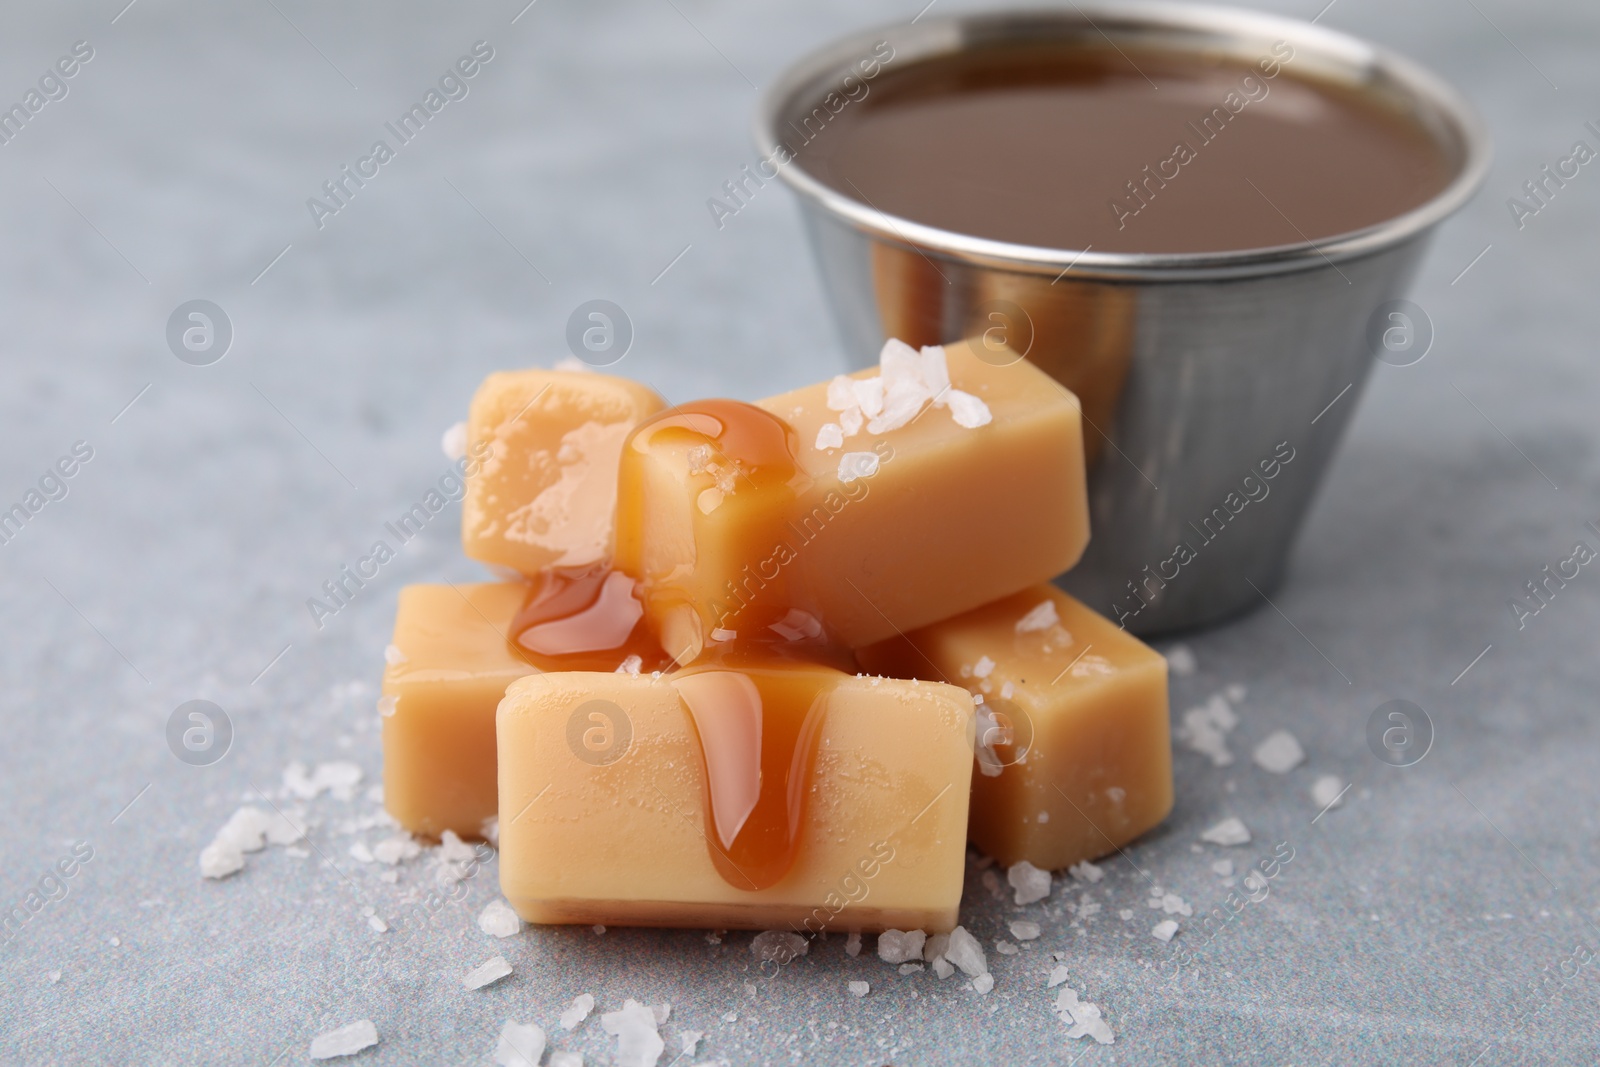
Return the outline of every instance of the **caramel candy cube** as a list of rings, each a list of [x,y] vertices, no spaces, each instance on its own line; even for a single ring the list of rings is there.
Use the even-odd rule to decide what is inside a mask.
[[[462,538],[465,554],[482,562],[532,576],[545,567],[585,567],[607,559],[612,552],[618,463],[624,440],[637,423],[661,410],[666,403],[646,386],[621,378],[590,372],[534,369],[490,374],[473,397],[468,424],[468,453],[481,459],[477,471],[468,477],[462,515]]]
[[[866,371],[764,400],[756,407],[720,400],[682,406],[641,426],[623,449],[617,563],[642,581],[646,614],[668,654],[690,663],[710,641],[763,629],[795,609],[841,644],[857,648],[974,608],[1053,577],[1078,561],[1089,535],[1080,413],[1077,398],[1024,360],[983,359],[965,343],[919,354],[903,345],[878,375]],[[940,399],[918,409],[917,390]],[[897,384],[921,374],[906,390]]]
[[[564,672],[529,676],[512,684],[498,710],[501,889],[521,918],[538,923],[821,930],[950,929],[956,924],[963,877],[972,730],[972,697],[956,686],[860,677],[813,667],[678,671],[670,676]],[[797,714],[804,720],[775,755],[771,741],[772,713]],[[793,694],[815,694],[785,709],[771,707],[773,693]],[[752,718],[741,691],[769,698]],[[774,865],[788,836],[794,847]]]
[[[1052,585],[1044,584],[857,653],[863,668],[893,676],[944,679],[980,695],[969,835],[975,845],[1006,866],[1025,860],[1042,869],[1057,869],[1110,853],[1161,822],[1173,805],[1166,662],[1161,655]]]
[[[383,679],[382,726],[384,800],[387,810],[408,831],[435,838],[448,828],[463,837],[481,837],[484,821],[497,813],[496,772],[495,711],[509,683],[536,670],[510,651],[506,631],[528,592],[524,583],[411,585],[401,590],[389,660]]]

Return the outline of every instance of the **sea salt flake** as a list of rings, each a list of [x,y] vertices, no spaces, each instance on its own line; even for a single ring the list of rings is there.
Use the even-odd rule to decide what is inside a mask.
[[[1311,797],[1319,810],[1328,810],[1342,805],[1342,796],[1345,790],[1345,783],[1336,775],[1325,775],[1317,778],[1311,786]]]
[[[479,928],[485,933],[498,938],[510,937],[520,932],[522,925],[521,919],[505,900],[497,899],[490,902],[480,913],[477,920]]]
[[[923,346],[919,351],[920,376],[932,403],[937,406],[944,406],[947,401],[950,382],[946,354],[943,346]]]
[[[1250,831],[1238,817],[1229,817],[1212,826],[1201,834],[1201,841],[1225,847],[1242,845],[1250,842],[1251,836]]]
[[[490,985],[511,974],[514,969],[502,955],[495,955],[466,974],[462,979],[463,986],[469,990],[476,990]]]
[[[926,941],[926,933],[921,930],[903,931],[891,929],[878,934],[877,951],[880,959],[890,964],[900,964],[913,960],[921,959]]]
[[[1091,884],[1100,882],[1105,877],[1103,868],[1087,859],[1069,867],[1068,872],[1071,877],[1078,881]]]
[[[1027,612],[1015,625],[1015,632],[1019,634],[1047,631],[1058,625],[1060,620],[1057,606],[1053,600],[1046,599]]]
[[[1020,941],[1029,941],[1037,939],[1042,932],[1039,923],[1021,920],[1009,922],[1009,929],[1012,935]]]
[[[1179,930],[1177,922],[1169,919],[1161,921],[1154,926],[1151,931],[1152,936],[1163,942],[1170,942]]]
[[[856,407],[869,419],[877,417],[883,411],[884,397],[884,384],[880,375],[862,379],[850,379]]]
[[[1174,675],[1185,676],[1193,675],[1197,668],[1197,661],[1194,653],[1187,645],[1179,644],[1173,646],[1164,653],[1169,668]]]
[[[782,965],[786,965],[798,956],[806,955],[809,950],[809,943],[805,937],[790,931],[767,930],[757,934],[752,940],[750,948],[753,955],[762,962],[776,962]]]
[[[446,457],[453,462],[463,459],[467,455],[468,439],[468,427],[465,421],[458,421],[449,427],[443,432],[440,443],[441,449]]]
[[[842,427],[836,423],[828,423],[821,426],[817,433],[814,447],[818,450],[828,450],[840,448],[844,443],[845,437]]]
[[[601,1015],[601,1023],[605,1032],[617,1038],[616,1064],[620,1067],[654,1067],[665,1047],[664,1042],[657,1032],[657,1025],[654,1013],[647,1007],[629,998],[620,1010]]]
[[[1046,898],[1051,891],[1052,877],[1049,871],[1041,870],[1025,860],[1013,865],[1007,870],[1007,881],[1014,890],[1014,900],[1017,905],[1026,905]]]
[[[851,452],[843,454],[840,458],[836,475],[842,483],[848,483],[873,476],[879,470],[879,456],[874,452]]]
[[[1257,765],[1271,773],[1281,775],[1286,774],[1305,761],[1305,752],[1295,736],[1287,730],[1280,729],[1267,736],[1253,751],[1253,758]]]
[[[559,1024],[564,1030],[571,1031],[581,1024],[591,1013],[595,1005],[595,998],[586,992],[578,995],[570,1006],[561,1013],[558,1020]]]
[[[949,942],[943,954],[946,959],[968,975],[973,977],[985,973],[988,969],[986,957],[981,945],[964,927],[958,926],[949,934]]]
[[[501,1067],[538,1067],[546,1045],[546,1036],[542,1028],[535,1024],[522,1024],[508,1020],[500,1031],[493,1057],[495,1063]]]
[[[957,389],[950,389],[947,394],[947,402],[952,419],[957,425],[972,430],[992,422],[992,413],[986,404],[978,397]]]
[[[377,1044],[379,1039],[375,1026],[370,1020],[361,1020],[316,1036],[310,1043],[310,1058],[316,1060],[336,1058],[351,1055]]]

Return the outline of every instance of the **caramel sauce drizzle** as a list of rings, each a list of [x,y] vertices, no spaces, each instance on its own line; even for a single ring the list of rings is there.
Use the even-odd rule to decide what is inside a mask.
[[[641,581],[637,536],[642,490],[624,478],[619,486],[616,557],[588,568],[554,568],[534,580],[508,638],[515,653],[544,671],[612,671],[629,656],[639,656],[641,672],[663,671],[678,691],[699,750],[706,839],[713,866],[731,886],[752,892],[780,882],[796,862],[804,829],[820,735],[833,687],[857,668],[852,652],[829,641],[824,621],[792,606],[782,583],[775,582],[741,608],[731,637],[716,629],[691,663],[676,664],[649,627],[644,607],[650,597],[672,598],[670,584]],[[665,440],[704,450],[700,472],[710,476],[695,503],[709,511],[734,494],[772,496],[777,507],[752,509],[773,517],[741,528],[739,553],[753,561],[780,535],[791,504],[810,482],[796,460],[797,432],[783,420],[756,406],[730,400],[706,400],[672,409],[637,426],[624,448],[652,449]]]

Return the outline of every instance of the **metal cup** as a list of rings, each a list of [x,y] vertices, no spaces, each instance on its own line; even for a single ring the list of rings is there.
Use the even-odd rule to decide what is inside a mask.
[[[1293,540],[1350,417],[1374,357],[1425,351],[1426,320],[1402,300],[1435,226],[1469,199],[1486,174],[1491,150],[1480,120],[1451,89],[1423,68],[1373,45],[1311,24],[1228,8],[1167,4],[1083,4],[1068,9],[975,14],[896,25],[850,36],[796,63],[765,93],[755,130],[759,149],[795,191],[839,329],[852,360],[869,366],[888,336],[921,345],[978,337],[1000,358],[1015,348],[1079,396],[1085,416],[1093,538],[1081,563],[1061,580],[1064,587],[1136,634],[1155,634],[1213,623],[1261,605],[1281,580]],[[1447,188],[1417,209],[1365,229],[1312,243],[1208,254],[1127,254],[1026,246],[955,233],[885,214],[814,179],[794,146],[824,132],[831,111],[857,98],[870,59],[891,49],[895,67],[1003,41],[1051,39],[1189,48],[1254,61],[1280,40],[1294,45],[1296,73],[1356,86],[1409,115],[1439,144],[1455,173]]]

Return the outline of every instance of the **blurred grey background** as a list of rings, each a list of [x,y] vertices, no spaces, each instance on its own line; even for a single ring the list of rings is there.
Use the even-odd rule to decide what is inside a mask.
[[[1600,123],[1600,8],[1579,2],[1299,0],[1260,5],[1377,40],[1440,71],[1484,112],[1498,147],[1488,186],[1441,234],[1413,295],[1437,331],[1424,361],[1375,373],[1273,609],[1189,639],[1200,670],[1172,682],[1175,716],[1231,683],[1247,687],[1227,769],[1180,747],[1176,814],[1093,887],[1071,886],[1027,910],[996,899],[973,863],[963,918],[991,950],[992,994],[845,953],[836,937],[766,981],[737,933],[714,945],[700,932],[542,930],[495,942],[472,919],[496,893],[492,867],[428,920],[411,920],[434,863],[361,864],[348,849],[386,836],[365,793],[380,772],[374,700],[397,589],[410,580],[474,580],[448,512],[319,631],[304,603],[447,470],[438,442],[485,372],[563,358],[568,314],[595,297],[624,307],[637,336],[620,370],[679,400],[714,394],[754,399],[843,369],[790,194],[773,184],[719,229],[705,203],[754,153],[747,133],[758,90],[799,53],[857,26],[917,17],[923,2],[737,4],[702,0],[191,4],[63,1],[0,13],[0,105],[19,101],[80,41],[90,57],[0,151],[0,509],[45,483],[52,499],[0,548],[0,900],[29,910],[0,950],[0,1061],[23,1063],[303,1063],[314,1034],[369,1017],[382,1038],[360,1063],[488,1062],[505,1019],[546,1026],[577,993],[674,1005],[662,1064],[681,1054],[680,1029],[706,1032],[693,1061],[869,1063],[1594,1063],[1598,931],[1597,578],[1584,569],[1520,628],[1509,602],[1582,541],[1600,549],[1596,427],[1600,170],[1590,163],[1519,230],[1505,202]],[[277,796],[290,761],[354,761],[367,775],[352,799],[304,802],[314,827],[300,857],[274,846],[223,883],[200,879],[197,855],[239,804]],[[1225,856],[1244,866],[1282,840],[1296,849],[1271,891],[1171,980],[1172,946],[1150,938],[1149,882],[1207,911],[1229,891],[1210,865]],[[457,98],[320,227],[306,205],[481,40],[494,54]],[[1367,748],[1368,717],[1391,699],[1415,701],[1433,722],[1432,751],[1406,770],[1382,765]],[[236,733],[225,758],[200,768],[175,760],[164,733],[175,707],[195,698],[224,707]],[[168,317],[196,298],[219,305],[234,334],[221,361],[190,366],[168,347]],[[1050,1009],[1052,951],[1118,1034],[1115,1046],[1071,1042]],[[1308,764],[1281,778],[1250,763],[1252,745],[1280,727],[1300,737]],[[1231,851],[1197,845],[1199,831],[1230,814],[1245,819],[1256,841]],[[552,1043],[610,1063],[616,1047],[593,1019]],[[94,852],[34,913],[27,901],[78,841]],[[518,970],[498,986],[468,994],[459,977],[497,951]],[[1013,917],[1042,921],[1045,935],[1016,957],[993,950]],[[1318,817],[1307,788],[1319,773],[1352,783],[1341,807]],[[81,441],[93,457],[60,483],[45,475]],[[1105,907],[1092,919],[1076,907],[1084,890]]]

